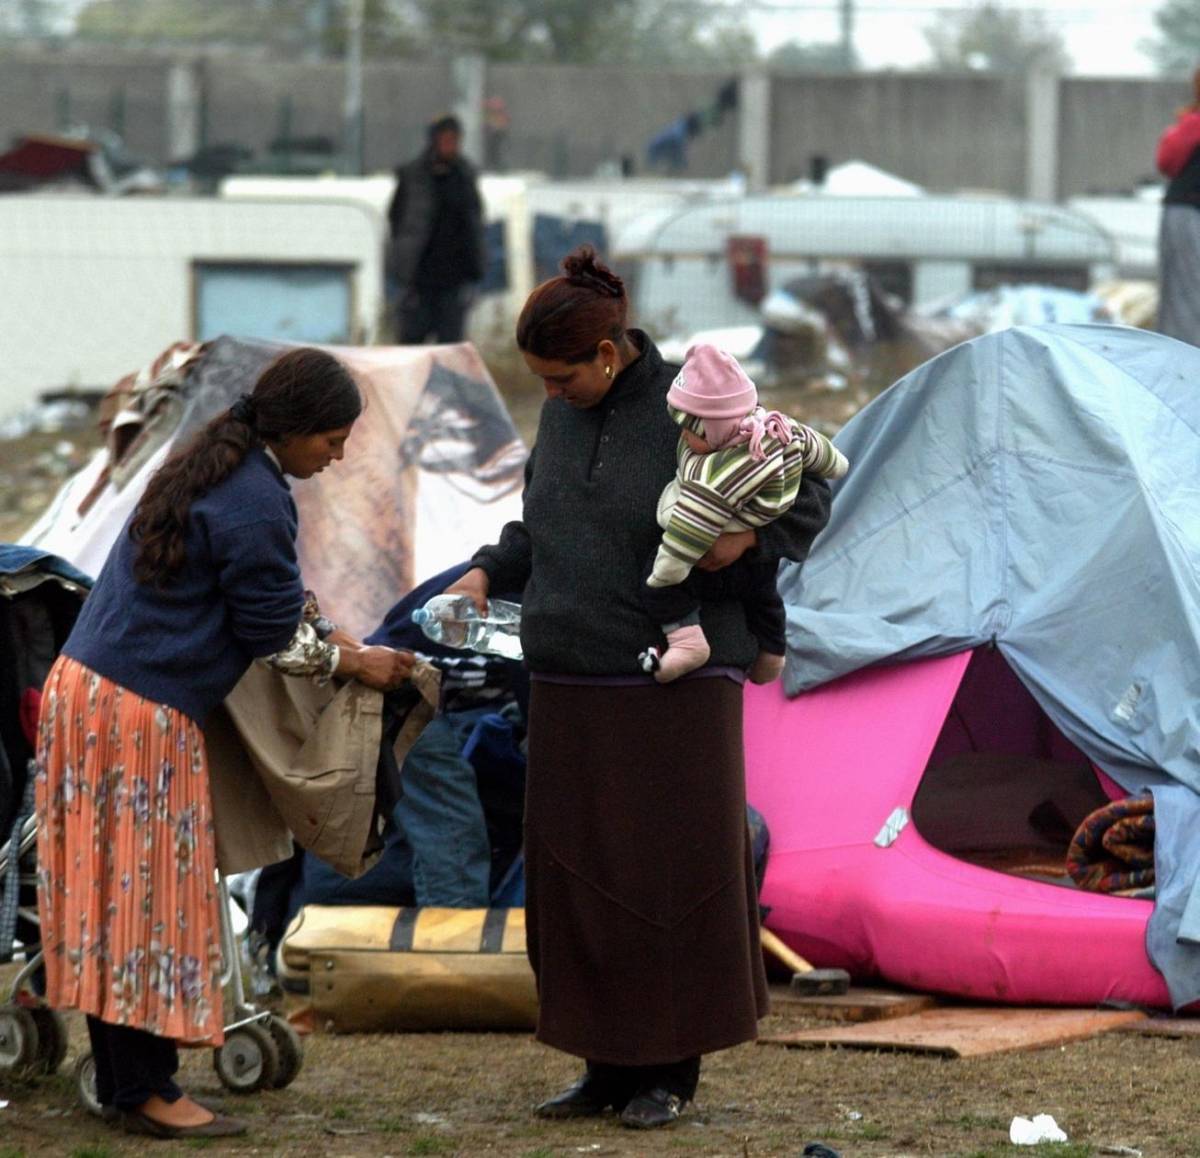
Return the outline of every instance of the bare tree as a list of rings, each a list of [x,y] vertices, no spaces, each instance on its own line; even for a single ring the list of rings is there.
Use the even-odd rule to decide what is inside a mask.
[[[0,0],[0,35],[40,39],[52,36],[61,29],[63,6],[61,0]]]
[[[1050,27],[1040,13],[1004,8],[989,2],[966,11],[948,11],[924,31],[933,57],[932,66],[943,69],[974,69],[1013,74],[1024,73],[1035,65],[1043,65],[1066,71],[1071,63],[1061,36]]]
[[[1156,37],[1142,46],[1161,72],[1168,75],[1187,75],[1200,66],[1200,0],[1165,0],[1155,12]]]
[[[718,9],[699,0],[366,0],[364,49],[373,55],[478,53],[490,59],[557,62],[731,65],[754,59],[757,48],[740,12]],[[315,46],[321,52],[339,55],[343,44],[346,0],[111,0],[92,0],[79,14],[77,33],[82,37],[126,43],[199,43],[287,50]],[[0,0],[0,4],[15,4],[23,0]]]

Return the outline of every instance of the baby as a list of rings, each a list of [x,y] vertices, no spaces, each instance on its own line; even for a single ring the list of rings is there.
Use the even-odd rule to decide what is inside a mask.
[[[768,412],[758,405],[757,389],[735,359],[710,345],[693,345],[667,396],[669,412],[682,429],[677,452],[678,472],[659,498],[658,521],[665,533],[648,570],[644,593],[647,609],[667,637],[667,650],[650,647],[639,656],[641,666],[665,684],[706,664],[711,652],[699,621],[699,600],[688,592],[686,582],[694,566],[722,533],[758,529],[785,514],[794,504],[804,471],[828,479],[843,477],[849,462],[825,436],[779,412]],[[750,673],[751,681],[764,684],[780,677],[786,648],[784,607],[776,587],[776,565],[745,556],[720,573],[744,607],[747,624],[759,643],[759,653]]]

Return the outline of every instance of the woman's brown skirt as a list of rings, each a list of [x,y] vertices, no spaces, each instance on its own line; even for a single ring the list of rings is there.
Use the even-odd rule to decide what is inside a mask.
[[[768,1004],[758,933],[758,911],[745,809],[741,686],[726,677],[695,678],[661,686],[569,685],[534,679],[531,703],[525,829],[528,950],[539,988],[538,1040],[592,1061],[623,1065],[668,1064],[752,1040]]]

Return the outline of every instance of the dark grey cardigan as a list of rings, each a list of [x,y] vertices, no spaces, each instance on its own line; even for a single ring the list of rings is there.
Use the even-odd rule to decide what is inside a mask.
[[[629,332],[644,354],[617,376],[606,397],[592,409],[578,410],[561,400],[547,400],[542,409],[535,448],[527,466],[523,521],[507,523],[497,544],[480,549],[472,562],[487,572],[494,590],[523,590],[522,641],[527,664],[533,673],[590,676],[641,675],[637,655],[650,644],[663,645],[661,630],[646,613],[641,595],[644,569],[662,535],[655,518],[659,494],[675,473],[679,429],[669,416],[664,396],[680,367],[665,362],[649,337],[637,330]],[[758,531],[760,557],[802,561],[829,517],[830,492],[823,480],[805,478],[793,511]],[[711,665],[747,668],[757,653],[757,643],[747,628],[741,603],[730,597],[703,601],[700,619],[712,650]]]

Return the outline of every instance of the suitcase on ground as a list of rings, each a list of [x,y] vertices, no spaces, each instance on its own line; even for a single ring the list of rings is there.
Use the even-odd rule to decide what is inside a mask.
[[[525,954],[525,909],[457,909],[368,906],[305,906],[291,924],[279,948],[279,976],[286,989],[309,994],[317,1026],[335,1032],[466,1030],[528,1030],[535,1025],[537,1001],[533,974]]]

